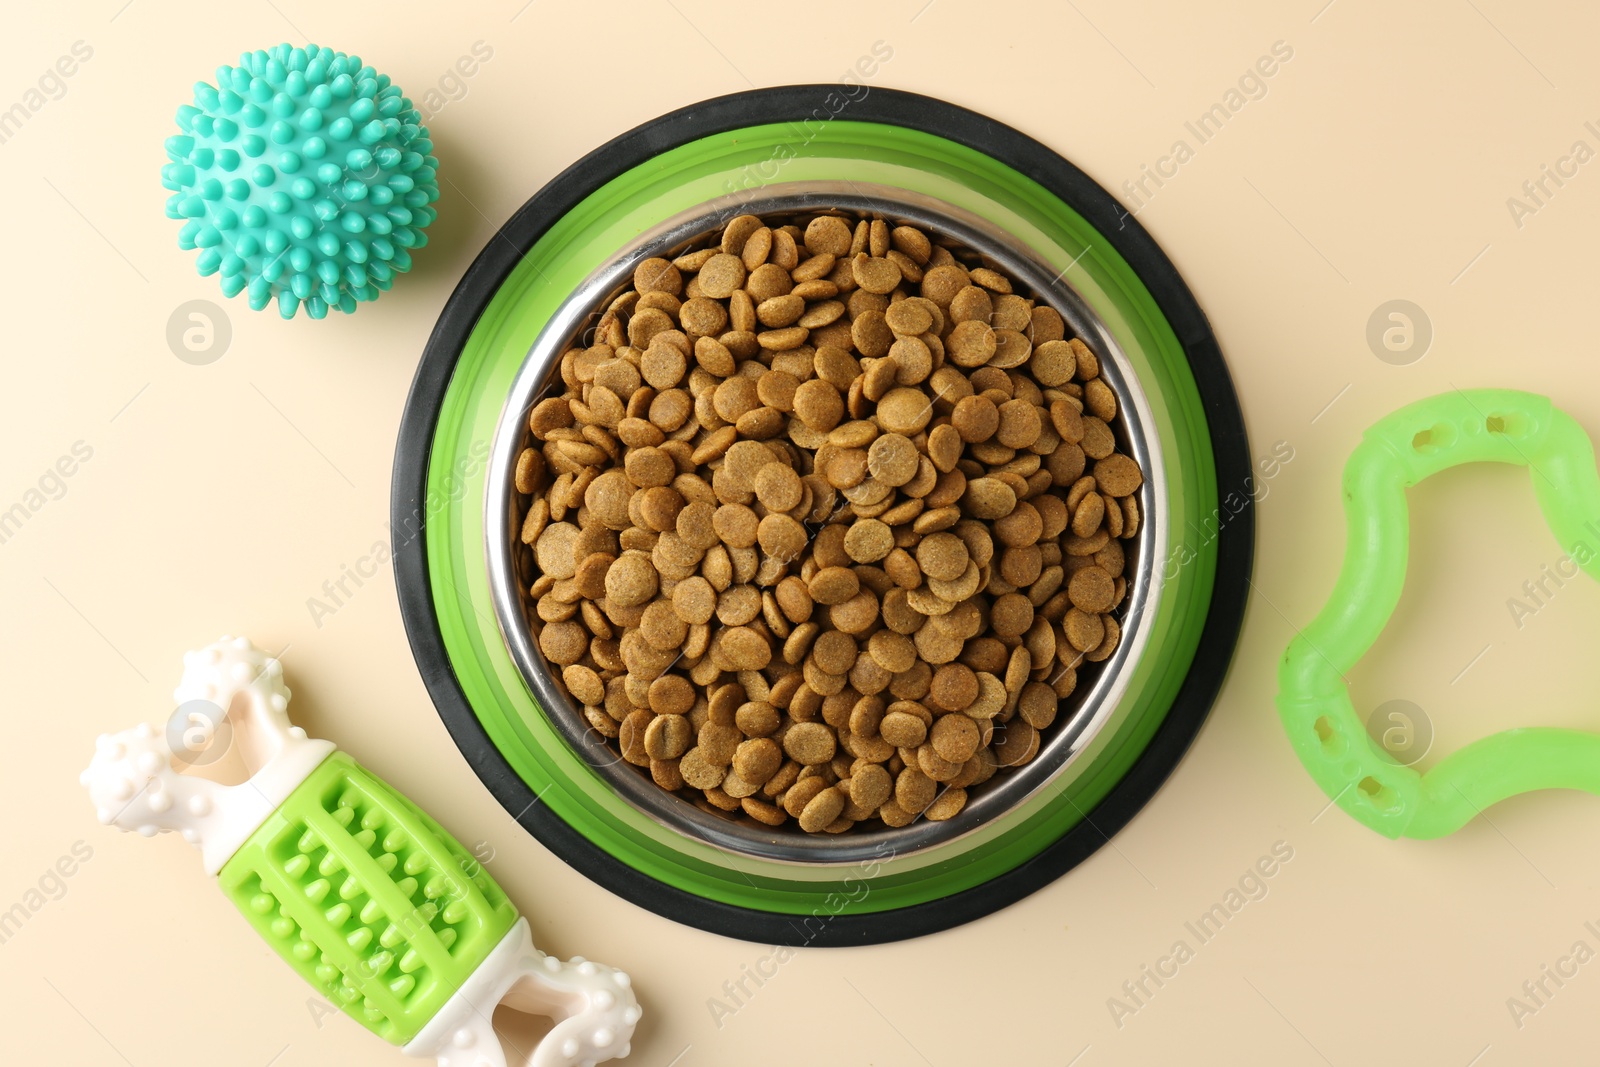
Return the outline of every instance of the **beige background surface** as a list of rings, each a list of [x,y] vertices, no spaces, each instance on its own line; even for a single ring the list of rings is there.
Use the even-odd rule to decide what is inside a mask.
[[[0,109],[18,100],[79,40],[94,53],[0,150],[6,213],[7,373],[0,404],[0,511],[13,505],[80,440],[94,455],[0,549],[9,773],[0,777],[0,803],[10,814],[0,874],[0,910],[23,901],[78,840],[94,852],[0,949],[6,1061],[145,1065],[400,1064],[400,1057],[341,1016],[319,1019],[308,988],[266,953],[175,836],[151,842],[98,827],[75,779],[100,731],[166,717],[183,650],[239,630],[284,653],[298,719],[398,784],[467,842],[492,851],[491,870],[531,917],[541,947],[615,962],[633,972],[647,1010],[630,1064],[839,1063],[946,1066],[976,1060],[1089,1067],[1157,1062],[1514,1064],[1581,1061],[1592,1047],[1600,965],[1590,961],[1519,1025],[1506,1001],[1600,930],[1600,802],[1553,793],[1506,803],[1446,841],[1389,843],[1332,810],[1292,757],[1271,706],[1275,657],[1327,595],[1343,544],[1337,472],[1363,427],[1400,403],[1455,386],[1513,385],[1554,394],[1591,432],[1600,432],[1600,380],[1591,345],[1600,164],[1588,164],[1518,226],[1506,201],[1581,140],[1600,150],[1593,9],[1478,0],[1131,5],[817,2],[783,9],[685,0],[399,4],[96,2],[14,7],[0,42]],[[719,1028],[707,1001],[771,950],[676,926],[597,888],[523,833],[480,786],[439,723],[410,660],[387,569],[319,628],[305,602],[384,534],[395,427],[422,343],[456,280],[496,227],[546,180],[602,141],[675,106],[748,87],[837,78],[879,39],[894,51],[872,83],[935,94],[1009,122],[1060,151],[1113,190],[1151,165],[1278,40],[1294,57],[1140,211],[1210,315],[1235,374],[1258,455],[1285,441],[1295,453],[1260,507],[1258,562],[1243,640],[1214,715],[1171,782],[1108,849],[1027,901],[956,931],[888,947],[802,951]],[[393,293],[351,318],[289,322],[230,303],[232,346],[208,367],[181,363],[166,343],[167,318],[187,299],[221,300],[214,279],[198,279],[162,210],[161,145],[192,82],[247,48],[308,39],[361,53],[420,98],[481,40],[494,54],[431,121],[447,181],[431,243]],[[1560,555],[1520,470],[1456,470],[1415,491],[1411,584],[1381,647],[1352,674],[1359,708],[1408,699],[1433,722],[1436,754],[1511,723],[1590,724],[1600,589],[1571,581],[1518,627],[1506,602]],[[1120,1027],[1107,1005],[1203,913],[1280,840],[1294,853],[1255,900]],[[1423,307],[1435,334],[1427,356],[1406,366],[1379,361],[1364,340],[1369,315],[1397,297]]]

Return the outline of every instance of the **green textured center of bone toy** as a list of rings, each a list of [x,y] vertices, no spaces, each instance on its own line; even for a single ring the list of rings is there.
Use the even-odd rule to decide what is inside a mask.
[[[245,291],[251,308],[260,310],[275,298],[282,317],[291,318],[302,305],[312,318],[323,318],[330,307],[351,313],[360,302],[374,300],[411,266],[411,249],[423,247],[439,193],[431,141],[418,113],[399,87],[356,57],[315,45],[299,48],[283,45],[242,55],[238,65],[218,67],[215,84],[196,83],[193,104],[179,107],[176,118],[182,133],[167,139],[163,183],[168,190],[167,216],[185,220],[179,236],[180,248],[200,250],[196,263],[200,275],[220,274],[226,296]]]
[[[458,842],[417,807],[343,753],[335,752],[322,762],[220,870],[218,885],[281,957],[334,1004],[392,1044],[405,1044],[435,1015],[514,925],[518,913],[492,878]]]
[[[1600,734],[1546,727],[1517,728],[1480,739],[1447,756],[1425,774],[1400,764],[1370,740],[1353,706],[1344,675],[1375,642],[1394,611],[1402,591],[1408,557],[1409,523],[1406,489],[1441,470],[1471,462],[1498,462],[1529,466],[1538,504],[1558,542],[1592,577],[1600,578],[1600,558],[1580,551],[1588,524],[1600,519],[1600,484],[1593,445],[1580,426],[1543,396],[1508,390],[1460,390],[1408,404],[1371,427],[1347,461],[1343,478],[1347,533],[1344,563],[1329,601],[1288,647],[1280,665],[1278,707],[1289,738],[1301,760],[1327,795],[1358,821],[1390,837],[1434,838],[1454,832],[1490,805],[1520,793],[1549,788],[1573,788],[1600,794]]]

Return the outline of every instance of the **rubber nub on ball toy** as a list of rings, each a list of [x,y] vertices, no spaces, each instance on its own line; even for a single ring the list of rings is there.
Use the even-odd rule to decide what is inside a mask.
[[[432,142],[418,112],[397,85],[355,56],[313,45],[301,48],[285,45],[243,54],[238,65],[217,68],[217,84],[196,83],[193,103],[180,106],[175,119],[182,133],[167,139],[163,186],[174,193],[167,199],[167,217],[186,220],[178,236],[181,249],[199,249],[196,266],[202,277],[218,273],[226,296],[245,291],[251,308],[260,310],[275,298],[281,315],[290,319],[302,305],[312,318],[323,318],[331,307],[348,313],[390,288],[396,275],[411,269],[411,250],[423,247],[439,193]]]
[[[200,848],[207,871],[267,943],[323,996],[362,1025],[412,1056],[434,1058],[440,1067],[505,1067],[504,1053],[491,1021],[498,1006],[560,1020],[526,1060],[537,1067],[575,1067],[627,1055],[640,1011],[627,974],[579,957],[563,962],[534,948],[526,921],[475,858],[415,805],[332,745],[290,725],[280,663],[242,638],[226,638],[185,656],[186,672],[174,695],[179,707],[164,733],[146,725],[99,738],[94,759],[81,777],[103,822],[147,836],[174,830]]]
[[[1327,604],[1289,645],[1280,666],[1278,709],[1295,750],[1320,787],[1352,817],[1388,837],[1436,838],[1456,831],[1490,805],[1521,793],[1554,787],[1600,792],[1600,735],[1566,728],[1532,727],[1507,730],[1476,741],[1449,755],[1425,773],[1401,764],[1370,738],[1354,709],[1344,677],[1381,634],[1401,596],[1409,551],[1409,519],[1406,490],[1440,471],[1462,464],[1487,461],[1529,466],[1538,505],[1560,545],[1591,577],[1600,578],[1600,558],[1584,547],[1600,520],[1600,485],[1593,444],[1580,426],[1547,398],[1525,392],[1486,389],[1458,391],[1421,400],[1392,413],[1370,428],[1347,462],[1343,477],[1347,538],[1343,566]]]

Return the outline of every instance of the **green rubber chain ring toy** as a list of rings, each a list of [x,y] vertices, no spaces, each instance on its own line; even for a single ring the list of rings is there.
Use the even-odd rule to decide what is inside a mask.
[[[1540,509],[1563,550],[1573,555],[1590,576],[1600,580],[1600,558],[1579,550],[1585,525],[1600,516],[1600,484],[1592,441],[1580,426],[1545,397],[1520,391],[1484,389],[1441,394],[1403,407],[1371,427],[1348,460],[1342,477],[1348,541],[1342,568],[1330,598],[1315,619],[1290,643],[1280,664],[1278,709],[1294,749],[1319,786],[1354,819],[1386,836],[1432,839],[1454,832],[1491,805],[1520,793],[1564,787],[1600,794],[1600,735],[1565,728],[1535,727],[1511,729],[1480,739],[1447,756],[1425,774],[1398,763],[1370,739],[1354,709],[1343,675],[1367,652],[1392,615],[1403,588],[1409,546],[1408,488],[1445,469],[1473,462],[1498,462],[1529,466]]]

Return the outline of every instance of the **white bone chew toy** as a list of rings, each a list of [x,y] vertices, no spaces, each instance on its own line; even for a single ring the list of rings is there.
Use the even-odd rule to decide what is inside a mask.
[[[185,656],[185,674],[174,695],[180,707],[164,733],[147,724],[98,739],[95,757],[81,776],[102,822],[149,836],[174,829],[200,848],[206,868],[246,918],[286,962],[347,1014],[412,1057],[433,1057],[440,1067],[505,1067],[506,1059],[491,1021],[498,1005],[559,1020],[526,1061],[530,1067],[578,1067],[625,1055],[641,1012],[626,973],[576,957],[564,963],[534,948],[526,921],[473,856],[411,802],[325,740],[312,739],[290,723],[280,663],[243,638],[226,638]],[[195,772],[231,767],[242,780],[227,786]]]

